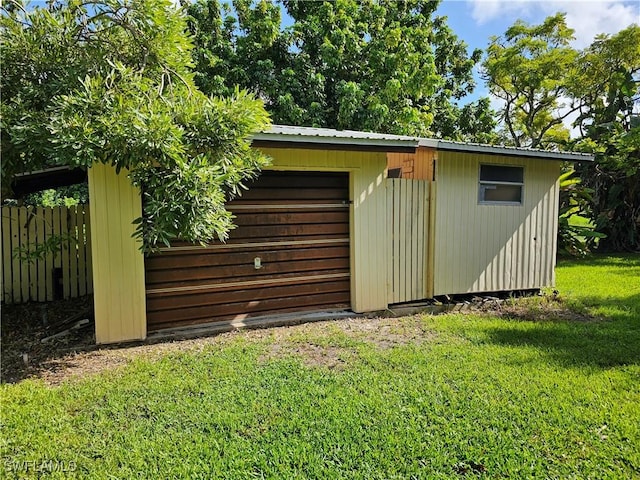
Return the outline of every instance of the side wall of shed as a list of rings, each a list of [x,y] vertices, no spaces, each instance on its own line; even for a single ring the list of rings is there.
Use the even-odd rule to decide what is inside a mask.
[[[132,221],[141,216],[141,197],[139,191],[132,186],[125,172],[116,173],[114,168],[108,165],[95,165],[88,170],[92,240],[92,254],[96,343],[101,344],[144,339],[147,333],[146,326],[144,259],[139,242],[132,238],[134,228]]]
[[[387,257],[390,246],[388,237],[385,170],[387,165],[386,152],[377,152],[260,148],[273,159],[271,170],[325,171],[345,171],[350,173],[351,226],[350,233],[351,255],[351,297],[352,309],[357,312],[381,310],[387,308]]]
[[[554,285],[556,248],[558,199],[558,178],[560,174],[560,162],[455,152],[439,151],[436,166],[436,178],[434,262],[434,295],[531,289]],[[479,164],[515,165],[524,167],[524,200],[522,205],[481,205],[478,201]]]

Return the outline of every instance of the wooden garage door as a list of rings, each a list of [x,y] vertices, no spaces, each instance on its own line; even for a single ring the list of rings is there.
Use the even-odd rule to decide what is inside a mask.
[[[349,179],[347,173],[305,172],[264,172],[239,199],[227,205],[236,217],[236,228],[225,245],[217,242],[207,247],[179,243],[145,259],[148,331],[219,321],[241,320],[248,317],[277,313],[350,307],[349,214]]]

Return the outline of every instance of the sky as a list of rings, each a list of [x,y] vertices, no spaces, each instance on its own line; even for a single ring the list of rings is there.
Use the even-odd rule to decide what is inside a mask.
[[[574,48],[583,48],[591,44],[595,36],[601,33],[614,34],[634,23],[640,24],[640,1],[604,0],[444,0],[438,10],[438,14],[448,17],[448,24],[456,34],[468,44],[470,52],[476,48],[486,49],[490,36],[503,34],[516,20],[520,19],[532,24],[539,24],[548,16],[560,12],[566,12],[568,26],[575,30]],[[477,87],[473,95],[466,98],[465,102],[489,94],[476,72]]]

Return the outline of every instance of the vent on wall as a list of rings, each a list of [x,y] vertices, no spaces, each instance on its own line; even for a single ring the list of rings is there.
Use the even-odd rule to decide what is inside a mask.
[[[401,178],[402,176],[402,168],[390,168],[388,171],[388,178]]]

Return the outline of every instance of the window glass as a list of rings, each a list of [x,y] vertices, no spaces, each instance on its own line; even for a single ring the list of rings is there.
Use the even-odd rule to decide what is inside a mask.
[[[480,181],[499,182],[523,183],[523,167],[513,167],[494,165],[481,165],[480,174]]]
[[[488,202],[508,202],[512,203],[515,202],[520,203],[522,194],[522,186],[508,185],[483,185],[484,191],[484,197],[483,201]]]
[[[515,166],[485,165],[480,165],[479,193],[478,197],[479,203],[512,204],[521,204],[523,197],[524,168]]]

